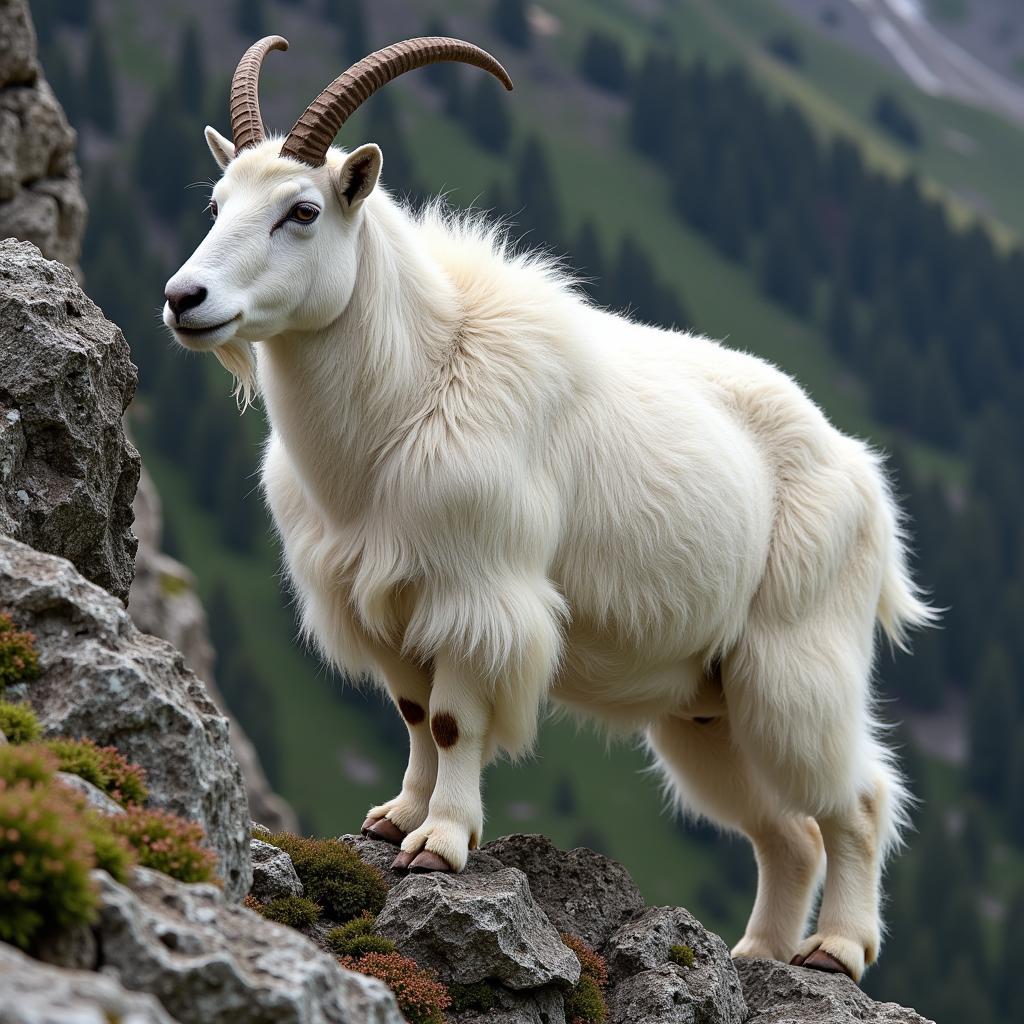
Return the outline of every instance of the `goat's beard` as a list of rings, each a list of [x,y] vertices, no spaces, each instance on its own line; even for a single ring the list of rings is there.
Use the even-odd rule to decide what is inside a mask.
[[[234,377],[235,385],[232,393],[238,403],[239,409],[243,412],[251,405],[258,392],[255,357],[250,342],[231,340],[218,345],[214,350],[214,354],[220,363]]]

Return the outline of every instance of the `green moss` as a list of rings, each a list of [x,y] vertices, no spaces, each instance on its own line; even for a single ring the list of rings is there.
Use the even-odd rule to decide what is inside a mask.
[[[24,782],[33,785],[45,784],[52,780],[58,767],[56,758],[44,747],[37,745],[27,745],[18,747],[6,745],[0,748],[0,782],[9,787]]]
[[[124,807],[144,803],[148,795],[143,770],[130,762],[113,747],[101,747],[87,739],[58,739],[48,741],[47,746],[58,758],[60,770],[77,775],[94,785]]]
[[[43,734],[37,717],[31,708],[25,704],[0,701],[0,731],[11,744],[31,743],[39,739]]]
[[[494,985],[486,981],[469,984],[455,984],[448,986],[451,999],[451,1009],[453,1013],[459,1013],[467,1011],[490,1012],[497,1004],[497,993]]]
[[[201,846],[204,836],[202,828],[197,823],[188,822],[169,812],[132,806],[127,809],[125,815],[108,819],[112,833],[122,836],[135,852],[141,865],[156,870],[187,883],[216,881],[215,868],[216,858],[213,852]]]
[[[111,819],[87,810],[84,818],[87,835],[93,847],[96,867],[107,872],[117,881],[123,883],[127,882],[130,870],[137,860],[135,853],[126,840],[111,830]]]
[[[322,906],[324,913],[334,920],[347,921],[367,912],[374,916],[382,909],[387,891],[383,876],[378,869],[364,862],[352,848],[337,840],[299,837],[289,833],[276,833],[266,840],[289,854],[307,896]]]
[[[40,674],[38,654],[35,645],[35,635],[29,632],[18,630],[9,614],[0,612],[0,693],[7,685],[32,680]]]
[[[682,967],[689,968],[694,966],[695,958],[693,948],[687,945],[677,944],[670,947],[669,952],[669,960],[674,963]]]
[[[89,874],[95,860],[80,805],[66,789],[53,781],[35,782],[23,777],[14,783],[0,778],[0,939],[27,950],[46,932],[56,932],[77,924],[90,922],[95,914],[96,896]]]
[[[318,921],[322,912],[322,908],[312,900],[304,897],[290,895],[274,899],[258,907],[258,912],[268,919],[296,929],[307,929]]]
[[[607,1005],[601,988],[593,978],[582,974],[580,980],[565,1001],[565,1013],[568,1024],[604,1024],[608,1015]]]
[[[331,930],[325,937],[326,946],[337,956],[359,957],[369,952],[390,953],[398,951],[394,942],[374,932],[375,918],[367,912],[363,915]]]
[[[444,1012],[452,1003],[447,989],[432,972],[422,968],[414,961],[397,953],[369,953],[359,958],[345,957],[340,960],[343,966],[383,981],[393,992],[401,1012],[410,1024],[445,1024]]]

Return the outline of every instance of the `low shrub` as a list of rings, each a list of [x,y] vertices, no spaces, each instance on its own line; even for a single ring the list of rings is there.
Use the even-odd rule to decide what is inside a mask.
[[[77,775],[94,785],[124,807],[144,803],[148,796],[143,769],[131,763],[113,747],[101,747],[89,739],[58,739],[49,741],[47,745],[58,758],[60,770]]]
[[[216,861],[215,853],[201,846],[205,835],[200,825],[186,821],[169,812],[136,806],[129,807],[124,815],[108,819],[111,830],[124,838],[136,854],[141,865],[164,873],[183,882],[190,883],[216,881],[215,869]]]
[[[420,967],[415,961],[396,952],[390,953],[370,952],[358,958],[344,957],[340,960],[343,967],[377,978],[386,984],[394,994],[400,1010],[410,1024],[445,1024],[444,1012],[452,1003],[447,989],[432,972]]]
[[[320,906],[311,899],[292,895],[272,899],[267,903],[257,905],[256,910],[269,920],[300,930],[309,928],[319,920],[322,910]]]
[[[468,984],[454,984],[449,986],[449,992],[451,1000],[451,1009],[453,1013],[461,1013],[466,1011],[489,1012],[497,1005],[497,995],[494,985],[485,981]]]
[[[39,659],[35,644],[35,636],[31,632],[18,630],[9,614],[0,611],[0,693],[8,685],[34,679],[39,675]]]
[[[95,854],[79,807],[72,794],[52,781],[35,782],[25,777],[13,782],[0,777],[0,939],[27,950],[45,932],[54,932],[92,920],[96,907],[96,896],[89,873],[95,862]],[[2,748],[7,751],[20,748]]]
[[[37,717],[31,707],[25,704],[0,701],[0,731],[11,744],[21,744],[34,742],[40,738],[43,733]]]
[[[325,937],[326,946],[338,957],[359,957],[369,952],[386,953],[397,952],[397,947],[394,942],[374,932],[375,919],[370,913],[365,914],[331,930]]]
[[[23,781],[33,786],[52,782],[59,763],[52,753],[43,746],[31,744],[22,746],[7,745],[0,747],[0,780],[11,787]]]
[[[84,812],[84,821],[88,838],[93,847],[96,867],[106,871],[117,881],[123,883],[127,882],[130,871],[137,861],[136,854],[124,837],[113,832],[111,828],[111,819],[86,808]]]
[[[580,938],[569,934],[561,934],[562,942],[575,953],[581,964],[580,980],[565,999],[565,1014],[568,1024],[604,1024],[609,1013],[604,993],[608,978],[606,960]]]
[[[693,967],[695,958],[693,949],[688,945],[677,944],[670,947],[669,952],[669,960],[674,963],[682,967],[688,968]]]
[[[320,839],[301,837],[288,833],[276,833],[265,840],[289,854],[306,895],[320,905],[327,916],[335,920],[344,922],[368,912],[375,916],[382,909],[387,892],[383,876],[378,869],[364,862],[351,847],[335,839]]]

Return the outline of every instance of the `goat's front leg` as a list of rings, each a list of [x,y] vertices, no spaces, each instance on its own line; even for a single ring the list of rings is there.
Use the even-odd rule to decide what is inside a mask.
[[[400,793],[397,797],[370,809],[362,827],[363,834],[399,845],[408,833],[419,827],[426,819],[437,772],[437,749],[431,736],[428,719],[431,685],[430,669],[399,658],[389,653],[382,653],[378,659],[378,672],[382,676],[391,697],[407,726],[409,737],[409,758]]]
[[[492,687],[472,671],[466,662],[439,655],[436,662],[429,706],[430,731],[437,749],[437,774],[426,820],[405,838],[395,866],[415,871],[461,871],[466,865],[469,849],[479,846],[483,823],[481,792],[481,774],[488,749],[494,711]]]

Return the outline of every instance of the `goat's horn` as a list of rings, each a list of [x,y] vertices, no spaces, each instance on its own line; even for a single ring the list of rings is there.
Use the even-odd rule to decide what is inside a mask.
[[[236,154],[263,141],[266,136],[260,110],[258,94],[259,77],[262,63],[267,53],[274,49],[287,50],[289,42],[281,36],[273,35],[261,39],[249,47],[239,62],[234,73],[231,86],[229,107],[233,140]]]
[[[341,127],[357,108],[384,85],[405,72],[431,64],[452,61],[473,65],[491,73],[510,91],[513,87],[509,74],[493,56],[471,43],[448,37],[420,37],[393,44],[362,59],[337,78],[310,104],[294,125],[281,149],[281,155],[291,157],[315,167],[323,164],[328,150]]]

